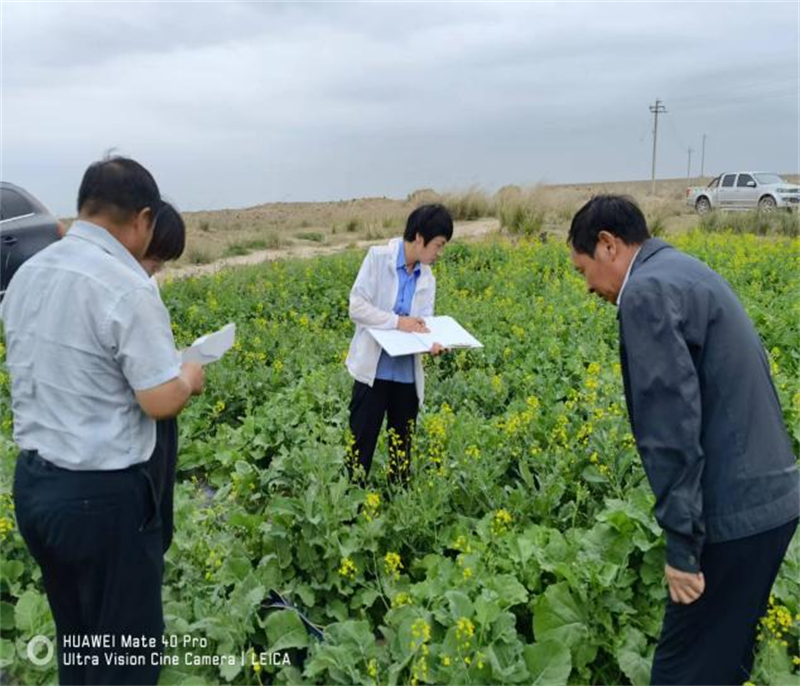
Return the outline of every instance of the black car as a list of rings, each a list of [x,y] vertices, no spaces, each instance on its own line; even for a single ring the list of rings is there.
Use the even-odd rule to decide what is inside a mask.
[[[7,182],[0,182],[0,299],[4,294],[12,277],[21,264],[45,247],[58,240],[64,235],[64,227],[36,198],[22,188]]]

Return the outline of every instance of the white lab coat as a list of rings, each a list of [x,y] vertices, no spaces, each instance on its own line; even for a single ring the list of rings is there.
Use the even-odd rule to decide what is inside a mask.
[[[350,293],[349,316],[356,326],[346,362],[349,373],[358,381],[372,387],[374,382],[382,348],[368,332],[366,328],[396,329],[399,317],[393,311],[398,289],[397,260],[402,238],[395,238],[386,245],[370,247]],[[416,285],[409,316],[418,317],[433,316],[436,284],[431,268],[423,263]],[[416,389],[420,405],[424,397],[424,375],[421,355],[414,355],[414,372]]]

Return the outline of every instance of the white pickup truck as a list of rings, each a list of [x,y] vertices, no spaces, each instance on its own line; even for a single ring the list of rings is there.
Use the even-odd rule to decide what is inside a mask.
[[[800,186],[786,182],[778,174],[767,172],[727,172],[715,178],[705,187],[687,187],[686,205],[693,206],[698,214],[703,215],[714,209],[771,211],[778,208],[791,210],[797,209],[800,204]]]

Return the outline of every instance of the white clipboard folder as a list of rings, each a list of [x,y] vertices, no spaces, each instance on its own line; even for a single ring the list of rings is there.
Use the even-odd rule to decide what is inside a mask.
[[[412,354],[428,353],[435,342],[446,348],[482,348],[483,344],[467,331],[450,316],[424,317],[429,333],[408,333],[395,329],[389,330],[369,328],[367,330],[387,354],[393,357]]]
[[[200,337],[189,347],[181,351],[181,363],[194,362],[204,365],[217,361],[232,347],[235,339],[235,323],[229,323],[218,331]]]

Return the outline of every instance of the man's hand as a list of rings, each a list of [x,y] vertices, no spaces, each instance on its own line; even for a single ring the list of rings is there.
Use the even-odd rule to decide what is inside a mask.
[[[204,373],[202,365],[195,362],[186,362],[181,365],[181,376],[187,384],[191,390],[191,395],[198,395],[202,393],[204,381]]]
[[[135,395],[140,406],[147,415],[156,420],[171,418],[177,416],[189,400],[192,395],[198,395],[203,391],[204,373],[201,365],[193,362],[182,363],[179,376],[154,388],[137,391]]]
[[[434,343],[429,353],[433,356],[437,356],[443,353],[449,352],[449,348],[444,347],[439,343]]]
[[[409,333],[428,333],[429,331],[426,326],[423,318],[400,316],[398,320],[397,328],[401,331]]]
[[[681,604],[690,604],[696,601],[703,593],[705,589],[705,582],[703,572],[698,573],[684,572],[668,565],[665,565],[665,572],[669,588],[670,596],[673,602]]]

